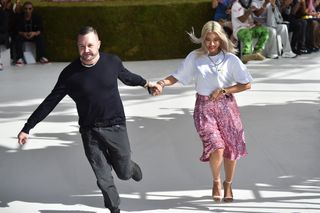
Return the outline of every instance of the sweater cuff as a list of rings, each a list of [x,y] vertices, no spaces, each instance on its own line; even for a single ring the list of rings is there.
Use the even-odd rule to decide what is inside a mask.
[[[144,87],[146,85],[147,81],[148,80],[143,79],[140,85],[140,86]]]
[[[29,132],[32,128],[26,123],[22,129],[21,131],[25,133],[29,134]]]

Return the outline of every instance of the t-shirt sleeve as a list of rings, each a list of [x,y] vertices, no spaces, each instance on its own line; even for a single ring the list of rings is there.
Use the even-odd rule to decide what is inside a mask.
[[[172,73],[173,78],[174,77],[180,82],[184,85],[190,84],[193,80],[195,76],[196,67],[195,62],[195,60],[197,56],[195,51],[192,52],[188,54],[188,55],[182,62],[176,71]]]
[[[253,81],[253,79],[247,68],[241,61],[238,57],[234,56],[232,57],[231,58],[232,62],[231,71],[232,69],[232,74],[234,81],[241,84],[245,84],[249,83]]]

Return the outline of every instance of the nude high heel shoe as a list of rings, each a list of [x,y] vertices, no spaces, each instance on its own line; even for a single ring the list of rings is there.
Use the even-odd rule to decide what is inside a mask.
[[[219,180],[214,180],[213,183],[212,193],[212,197],[215,202],[221,202],[222,197],[221,194],[221,181]]]
[[[224,192],[224,196],[223,201],[226,202],[233,202],[233,194],[231,184],[232,186],[232,182],[225,181],[223,182]]]

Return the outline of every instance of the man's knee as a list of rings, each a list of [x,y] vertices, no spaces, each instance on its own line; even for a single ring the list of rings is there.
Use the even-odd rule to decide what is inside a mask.
[[[119,179],[123,180],[127,180],[131,178],[132,176],[132,169],[131,160],[123,159],[122,160],[118,160],[118,161],[113,163],[113,168],[115,171],[115,172]]]
[[[119,179],[124,180],[129,180],[132,176],[132,171],[128,169],[126,170],[122,170],[116,171],[116,173]]]

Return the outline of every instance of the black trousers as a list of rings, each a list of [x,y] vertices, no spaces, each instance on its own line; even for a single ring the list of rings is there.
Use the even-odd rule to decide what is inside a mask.
[[[23,58],[23,42],[30,41],[30,42],[34,42],[36,46],[36,60],[38,60],[42,57],[46,57],[46,55],[44,43],[44,39],[42,35],[41,34],[37,36],[36,36],[29,40],[19,35],[16,38],[16,54],[17,54],[16,58],[18,59]]]
[[[110,127],[96,127],[80,130],[86,156],[96,176],[98,186],[102,192],[104,199],[105,207],[111,210],[117,209],[120,203],[120,198],[113,180],[113,177],[111,172],[113,168],[118,177],[123,180],[127,180],[131,178],[133,173],[134,164],[131,160],[131,151],[126,126],[124,125],[115,125]]]

